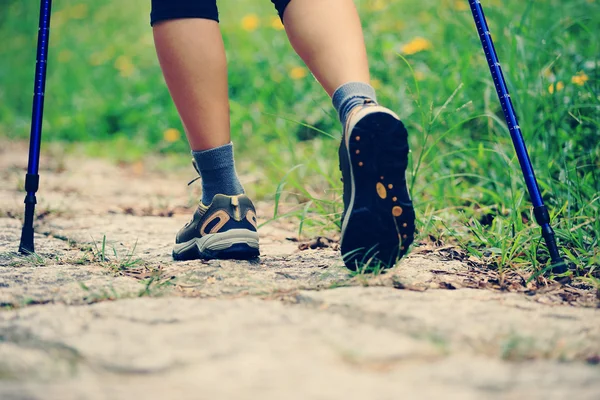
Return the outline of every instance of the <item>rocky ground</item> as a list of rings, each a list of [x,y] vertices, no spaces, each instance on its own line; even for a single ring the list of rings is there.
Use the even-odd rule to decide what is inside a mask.
[[[184,185],[192,173],[156,168],[157,160],[119,167],[106,161],[67,156],[53,148],[44,149],[36,225],[36,255],[17,255],[23,212],[23,179],[27,161],[27,144],[2,142],[0,148],[0,399],[130,399],[134,397],[188,399],[394,399],[399,398],[522,399],[600,399],[600,310],[596,291],[581,285],[539,281],[527,284],[523,273],[491,271],[452,247],[419,246],[391,272],[378,276],[350,274],[342,265],[334,240],[299,243],[290,239],[296,230],[293,222],[270,223],[261,228],[261,258],[255,261],[173,262],[170,253],[175,233],[190,218],[193,190]],[[258,203],[259,215],[272,214],[272,204]]]

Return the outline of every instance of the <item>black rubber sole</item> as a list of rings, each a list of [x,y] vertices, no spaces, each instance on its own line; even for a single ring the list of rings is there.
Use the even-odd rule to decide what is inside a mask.
[[[225,259],[248,260],[256,258],[260,255],[259,249],[252,247],[245,243],[236,243],[225,249],[219,250],[208,250],[200,251],[196,245],[190,246],[189,248],[176,253],[175,250],[172,254],[175,261],[185,261],[199,259],[207,260],[216,259]]]
[[[415,215],[413,206],[408,193],[405,177],[409,150],[407,132],[403,124],[391,114],[379,112],[364,116],[351,131],[347,148],[354,184],[354,200],[350,202],[344,218],[346,222],[342,232],[341,250],[345,265],[352,270],[360,270],[374,268],[392,268],[400,258],[404,256],[414,239],[415,225]],[[398,160],[391,166],[390,159]],[[386,148],[386,143],[395,143]]]

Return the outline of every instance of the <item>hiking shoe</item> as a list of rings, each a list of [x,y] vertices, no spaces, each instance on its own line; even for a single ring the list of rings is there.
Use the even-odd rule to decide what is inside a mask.
[[[245,195],[229,196],[216,194],[209,207],[201,203],[195,212],[191,221],[178,232],[173,252],[173,259],[178,260],[207,259],[251,259],[259,256],[259,243],[255,209],[250,199]]]
[[[407,166],[409,149],[406,129],[397,115],[390,110],[368,100],[363,104],[356,107],[349,113],[339,151],[340,165],[344,189],[343,195],[344,207],[342,219],[340,248],[344,262],[350,270],[358,270],[366,266],[390,268],[406,253],[414,238],[415,224],[415,214],[406,184],[405,173]]]

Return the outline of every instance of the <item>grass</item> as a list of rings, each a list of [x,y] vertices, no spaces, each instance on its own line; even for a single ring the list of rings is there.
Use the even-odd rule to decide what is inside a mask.
[[[109,269],[113,274],[118,275],[127,274],[146,267],[144,261],[140,258],[134,257],[135,251],[137,247],[137,239],[131,250],[126,250],[125,255],[120,255],[115,246],[107,241],[106,235],[103,235],[102,241],[100,245],[93,241],[92,250],[93,259]],[[136,296],[140,297],[160,295],[160,290],[172,285],[171,279],[162,277],[159,269],[152,268],[148,268],[149,273],[148,276],[140,280],[143,287]],[[118,298],[115,290],[111,286],[112,296],[104,289],[101,293],[94,293],[94,299],[109,298]],[[107,255],[108,249],[107,245],[110,245],[112,249],[112,255],[110,259]],[[89,290],[83,283],[81,283],[82,288]]]
[[[419,242],[455,243],[495,268],[520,268],[535,274],[546,268],[548,256],[535,223],[523,180],[466,1],[356,0],[362,18],[373,80],[381,103],[397,111],[409,128],[412,150],[408,178],[418,217]],[[597,235],[600,230],[600,143],[597,138],[600,124],[599,59],[600,3],[589,0],[517,2],[487,0],[483,4],[544,199],[549,209],[558,239],[575,275],[594,282],[599,278],[600,254]],[[328,98],[293,51],[283,31],[277,28],[275,12],[268,1],[240,0],[221,4],[221,24],[228,53],[232,132],[239,170],[254,180],[247,188],[252,196],[295,205],[291,210],[276,209],[273,218],[297,217],[300,235],[337,230],[341,211],[341,186],[336,153],[341,130]],[[44,140],[60,142],[72,150],[132,163],[151,151],[178,155],[187,163],[190,157],[178,117],[160,73],[148,23],[149,1],[135,0],[127,2],[55,1],[53,14],[44,127]],[[37,23],[37,4],[13,0],[0,3],[0,136],[22,140],[28,136]],[[248,21],[259,24],[250,31]]]
[[[47,260],[40,255],[34,252],[35,253],[30,253],[26,255],[19,255],[16,260],[12,261],[9,265],[11,267],[19,267],[23,266],[32,267],[43,267],[47,265]],[[11,255],[11,259],[15,257],[10,253],[7,253]]]
[[[93,241],[92,248],[93,259],[98,262],[106,266],[116,274],[120,274],[125,271],[135,268],[142,267],[144,263],[141,258],[134,258],[135,251],[137,247],[137,240],[131,249],[126,251],[125,255],[119,255],[119,254],[115,246],[107,241],[106,235],[104,235],[99,246],[94,239]],[[107,245],[110,245],[112,249],[112,255],[108,257],[108,249]]]

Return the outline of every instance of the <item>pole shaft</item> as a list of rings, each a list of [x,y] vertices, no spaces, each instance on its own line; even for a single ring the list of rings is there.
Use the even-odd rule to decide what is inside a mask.
[[[531,199],[533,206],[538,207],[543,206],[543,203],[539,188],[517,118],[505,80],[503,73],[481,5],[480,0],[469,0],[477,29],[494,83],[503,111],[509,130]]]
[[[37,175],[39,170],[39,164],[41,141],[46,76],[48,49],[50,33],[50,20],[52,0],[42,0],[40,4],[40,11],[36,65],[33,96],[32,119],[30,135],[29,161],[28,166],[28,174]],[[27,189],[29,194],[34,194],[31,192]]]
[[[40,7],[36,64],[34,82],[32,113],[28,166],[25,182],[25,189],[27,193],[24,201],[25,205],[24,223],[22,230],[19,251],[24,254],[34,253],[34,231],[33,226],[35,211],[35,206],[37,201],[36,195],[39,185],[39,164],[43,117],[46,75],[50,30],[50,26],[51,8],[52,0],[40,0]]]
[[[546,243],[552,262],[555,266],[553,271],[559,273],[566,272],[566,266],[559,253],[554,234],[550,222],[549,214],[544,204],[527,149],[522,134],[501,67],[481,4],[481,0],[469,0],[470,6],[479,36],[494,83],[497,93],[520,165],[524,178],[534,209],[534,213],[536,220],[542,229],[542,235]]]

